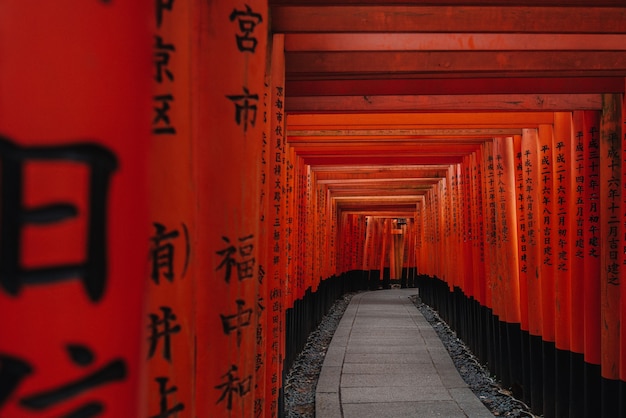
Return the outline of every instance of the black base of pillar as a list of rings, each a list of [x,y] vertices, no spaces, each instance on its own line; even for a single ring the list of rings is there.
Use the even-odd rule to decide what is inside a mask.
[[[577,353],[571,353],[570,358],[570,391],[569,414],[569,418],[583,418],[585,409],[584,395],[585,391],[584,360],[584,355]]]
[[[556,412],[555,407],[556,401],[556,395],[555,391],[556,381],[555,377],[556,369],[555,343],[553,342],[543,341],[542,347],[543,367],[543,412],[544,418],[556,418]]]
[[[584,395],[585,404],[584,409],[584,417],[600,416],[599,412],[601,409],[601,393],[602,387],[601,380],[600,366],[591,364],[585,362],[584,367],[585,394]]]
[[[542,344],[541,336],[530,335],[529,342],[530,350],[530,375],[531,385],[530,389],[531,397],[531,410],[535,415],[543,415],[543,407],[544,403],[543,398],[543,367]]]
[[[601,389],[601,417],[604,418],[618,417],[624,415],[619,415],[620,397],[620,381],[611,379],[602,378]]]
[[[555,416],[560,417],[569,417],[570,393],[570,385],[571,373],[570,369],[571,359],[571,353],[572,352],[556,348],[555,353]]]

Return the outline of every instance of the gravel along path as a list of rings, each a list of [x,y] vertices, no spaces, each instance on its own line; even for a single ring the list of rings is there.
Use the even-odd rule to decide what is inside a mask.
[[[315,393],[317,382],[328,346],[345,310],[355,293],[348,293],[337,300],[333,305],[316,330],[311,333],[303,350],[296,359],[287,376],[284,389],[285,397],[285,418],[315,418]],[[471,389],[495,416],[506,417],[534,417],[524,403],[514,398],[492,378],[486,368],[481,365],[462,341],[457,338],[455,333],[443,322],[434,310],[421,302],[416,294],[410,299],[433,327],[446,347],[462,377]]]

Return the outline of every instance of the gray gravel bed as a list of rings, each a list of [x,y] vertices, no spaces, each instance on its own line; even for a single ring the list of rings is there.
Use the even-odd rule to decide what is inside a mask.
[[[350,293],[344,295],[335,302],[316,330],[311,333],[303,350],[296,359],[287,376],[284,389],[285,399],[285,418],[315,418],[315,393],[317,382],[328,346],[345,310],[355,293]],[[466,346],[437,314],[434,310],[421,302],[416,294],[410,299],[433,327],[446,347],[462,377],[471,389],[495,416],[510,417],[533,417],[528,408],[524,403],[512,397],[508,391],[500,386],[496,380],[490,376],[488,370],[481,365]]]

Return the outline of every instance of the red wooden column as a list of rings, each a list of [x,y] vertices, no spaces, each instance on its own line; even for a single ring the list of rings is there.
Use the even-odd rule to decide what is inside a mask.
[[[556,225],[557,220],[555,208],[556,193],[554,187],[554,174],[553,170],[554,162],[554,150],[553,129],[552,125],[539,125],[539,151],[540,166],[539,170],[540,204],[540,254],[541,264],[539,273],[541,282],[542,316],[543,362],[543,384],[544,408],[543,412],[546,418],[555,416],[555,295],[555,280],[557,263],[558,239]]]
[[[268,74],[267,110],[268,124],[267,134],[263,138],[263,150],[261,156],[261,180],[262,192],[260,200],[262,207],[261,226],[265,244],[261,250],[266,252],[262,256],[260,265],[262,269],[265,282],[260,282],[260,294],[263,300],[259,300],[259,306],[263,308],[257,328],[257,348],[255,367],[258,376],[264,376],[257,379],[255,402],[255,415],[266,417],[277,417],[279,412],[282,366],[284,354],[284,326],[285,314],[284,310],[286,259],[285,251],[287,241],[286,232],[286,157],[286,136],[284,106],[284,34],[272,36],[271,58]]]
[[[254,415],[256,371],[256,334],[260,309],[258,305],[259,269],[259,247],[263,245],[259,227],[262,142],[265,131],[264,107],[267,38],[269,19],[266,1],[256,0],[239,5],[223,2],[197,2],[198,38],[194,44],[193,55],[198,63],[194,83],[197,141],[193,157],[198,168],[197,229],[200,233],[196,246],[199,255],[196,261],[197,271],[206,275],[197,279],[196,290],[199,300],[196,306],[196,414],[203,417],[216,416],[250,417]]]
[[[495,251],[496,227],[496,210],[495,189],[495,176],[492,150],[493,146],[492,141],[484,143],[482,147],[483,181],[483,204],[485,263],[485,305],[492,310],[494,315],[498,316],[501,315],[498,295],[493,295],[494,278],[497,261]],[[495,364],[494,360],[491,364]]]
[[[540,181],[541,160],[537,129],[524,129],[522,133],[521,150],[522,154],[525,213],[527,237],[526,262],[528,272],[527,277],[528,307],[530,388],[531,408],[534,413],[541,414],[543,410],[543,368],[542,345],[542,282],[540,271],[542,263],[541,243],[542,218],[540,209],[542,199]]]
[[[600,112],[590,111],[584,113],[583,128],[585,151],[585,213],[587,221],[585,225],[584,236],[586,245],[585,256],[584,309],[585,313],[584,328],[585,381],[589,382],[585,388],[585,416],[592,415],[600,410],[601,388],[601,335],[600,281],[601,269],[600,260],[601,248],[600,243],[601,225],[600,190]]]
[[[472,193],[473,197],[472,202],[472,207],[473,221],[475,225],[473,237],[473,243],[472,248],[474,264],[473,272],[475,277],[474,284],[474,292],[476,299],[480,302],[481,306],[486,307],[485,286],[486,282],[485,277],[485,226],[483,210],[483,164],[482,153],[480,149],[471,154],[472,166]]]
[[[573,166],[571,158],[572,138],[572,117],[570,112],[557,112],[554,116],[554,138],[553,142],[554,162],[553,166],[554,186],[554,230],[555,234],[553,243],[555,260],[555,323],[559,325],[555,327],[555,336],[556,356],[555,360],[556,390],[556,399],[555,412],[558,417],[569,414],[571,330],[571,268],[572,256],[571,243],[573,232],[571,228],[570,219],[573,213],[573,201],[572,183],[570,174]]]
[[[519,276],[519,291],[520,295],[519,299],[520,311],[520,327],[523,332],[528,332],[529,329],[528,324],[528,231],[526,211],[526,198],[524,190],[524,160],[522,152],[522,136],[517,134],[514,138],[515,174],[516,218],[517,218],[517,237]]]
[[[518,363],[521,368],[521,374],[523,391],[519,394],[528,405],[531,405],[530,340],[529,326],[528,295],[529,267],[528,259],[529,245],[528,227],[526,210],[527,206],[524,178],[524,157],[522,151],[522,135],[516,135],[513,137],[515,161],[515,185],[517,228],[518,262],[519,274],[519,296],[521,341],[520,344],[521,359]]]
[[[571,293],[570,297],[571,309],[570,330],[571,334],[570,407],[569,412],[572,417],[584,416],[584,395],[585,387],[588,383],[584,377],[584,335],[585,313],[585,295],[584,291],[585,279],[585,265],[586,259],[585,226],[588,221],[589,216],[586,212],[585,191],[585,167],[586,163],[585,154],[585,142],[584,111],[574,111],[572,117],[572,143],[570,149],[570,169],[568,173],[572,185],[569,222],[571,246]]]
[[[620,382],[621,386],[620,395],[620,412],[622,415],[626,414],[626,284],[625,280],[626,274],[626,243],[626,226],[622,222],[621,238],[620,265],[621,263],[620,276],[621,303],[620,312]],[[622,219],[626,219],[626,164],[625,164],[626,156],[626,97],[622,94],[621,109],[621,117],[619,124],[621,130],[620,134],[621,148],[621,173],[621,203]]]
[[[600,276],[601,340],[602,410],[602,417],[617,416],[619,413],[619,393],[620,323],[620,291],[622,270],[619,244],[623,230],[623,222],[621,208],[621,194],[623,190],[621,184],[621,128],[620,124],[622,111],[621,95],[604,95],[602,117],[600,127],[600,214],[600,258],[601,272]]]
[[[146,354],[148,371],[148,410],[150,414],[164,413],[163,398],[167,407],[195,415],[193,394],[195,321],[195,237],[197,229],[195,223],[195,168],[189,157],[193,154],[191,98],[193,89],[191,83],[191,51],[192,27],[189,23],[192,15],[192,1],[174,3],[171,8],[159,6],[154,21],[154,67],[153,71],[154,93],[150,163],[150,181],[160,186],[150,188],[150,256],[148,298],[144,322],[149,334]],[[164,391],[176,387],[172,395],[164,396]]]
[[[520,323],[521,319],[520,306],[519,269],[515,185],[515,158],[513,137],[497,137],[494,142],[494,152],[496,187],[497,211],[497,252],[500,268],[496,278],[499,283],[503,312],[501,333],[504,361],[502,374],[503,382],[508,378],[511,382],[521,386],[523,383],[521,375],[521,336]]]
[[[0,331],[0,417],[70,416],[94,416],[105,411],[108,416],[148,416],[144,398],[146,344],[144,306],[147,281],[148,227],[148,180],[146,176],[152,89],[151,55],[153,38],[149,26],[135,24],[155,18],[149,2],[26,2],[10,0],[0,3],[0,214],[0,313],[4,319]]]
[[[296,168],[298,159],[296,156],[295,149],[286,142],[285,146],[285,158],[284,162],[285,176],[285,193],[284,197],[285,211],[284,217],[285,221],[283,228],[285,240],[283,259],[285,263],[283,289],[283,309],[293,306],[293,301],[295,297],[297,260],[298,226],[296,221],[297,209],[297,173]],[[285,339],[282,338],[282,347],[281,352],[284,352],[285,344]]]
[[[474,289],[475,281],[478,279],[474,273],[474,266],[477,262],[473,256],[473,243],[476,225],[473,215],[473,200],[471,176],[472,166],[469,154],[464,159],[461,165],[462,174],[462,181],[461,185],[462,195],[461,207],[463,220],[463,236],[462,240],[463,250],[463,258],[464,290],[467,296],[475,301],[477,300]]]

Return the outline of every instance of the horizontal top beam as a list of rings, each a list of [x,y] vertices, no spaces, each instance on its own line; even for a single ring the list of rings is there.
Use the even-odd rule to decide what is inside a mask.
[[[468,112],[446,113],[404,113],[390,112],[388,113],[316,114],[288,114],[287,121],[289,130],[340,129],[356,130],[361,129],[438,129],[449,128],[453,129],[490,128],[505,128],[510,127],[529,128],[544,124],[552,124],[554,120],[554,112]]]
[[[596,34],[609,33],[626,33],[626,9],[622,7],[593,7],[588,4],[582,7],[511,6],[507,7],[489,6],[424,6],[390,5],[333,5],[311,6],[272,6],[271,11],[272,31],[276,33],[357,32],[381,32],[472,33],[588,33]]]
[[[526,34],[514,33],[510,34],[478,33],[411,33],[302,33],[285,35],[285,51],[289,52],[296,51],[306,52],[321,51],[401,51],[406,50],[425,51],[429,50],[450,51],[528,50],[536,51],[541,50],[571,50],[578,51],[582,50],[599,51],[615,50],[620,51],[626,50],[626,34]]]

